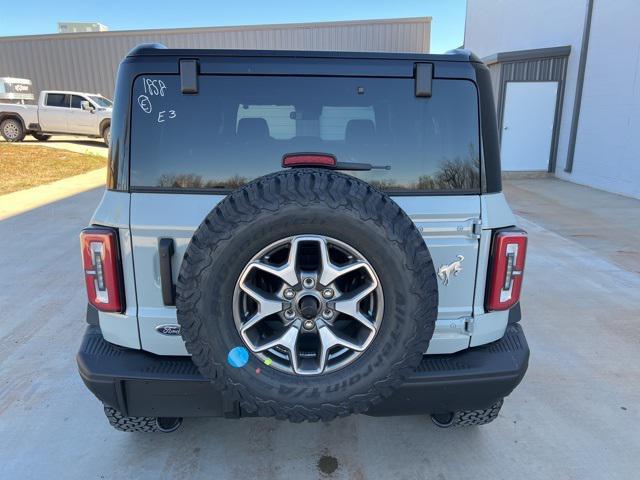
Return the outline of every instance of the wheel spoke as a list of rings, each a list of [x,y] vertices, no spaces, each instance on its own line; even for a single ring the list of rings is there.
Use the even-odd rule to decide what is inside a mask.
[[[334,309],[353,318],[371,330],[375,330],[376,328],[373,322],[364,314],[360,311],[359,302],[376,289],[377,285],[372,283],[340,297],[334,304]]]
[[[366,262],[361,260],[357,260],[345,266],[337,266],[332,263],[330,257],[327,243],[325,239],[320,239],[319,243],[320,245],[321,274],[319,280],[322,285],[328,285],[332,283],[341,276],[348,273],[367,266]]]
[[[277,346],[281,346],[288,349],[292,358],[295,358],[297,340],[300,328],[300,322],[294,322],[285,330],[283,334],[260,345],[255,347],[254,352],[261,352],[273,348]]]
[[[273,275],[279,278],[291,287],[298,283],[298,277],[295,268],[295,263],[291,263],[287,262],[285,265],[278,267],[273,266],[257,260],[249,265],[249,269],[257,269]]]
[[[334,332],[330,326],[326,324],[322,324],[318,329],[321,345],[319,356],[318,369],[320,374],[323,370],[324,371],[330,350],[334,347],[337,346],[345,347],[358,352],[363,351],[364,347],[342,337]]]
[[[250,328],[254,327],[259,322],[263,319],[271,315],[281,312],[283,309],[283,302],[275,296],[259,290],[252,286],[251,286],[244,283],[239,286],[245,293],[255,300],[258,306],[255,314],[250,319],[243,323],[241,331],[244,332]]]
[[[300,281],[296,269],[296,262],[299,244],[302,238],[294,238],[291,243],[287,261],[285,264],[277,267],[263,262],[264,261],[259,260],[252,262],[247,266],[247,272],[253,269],[257,269],[273,275],[279,278],[289,286],[294,286]]]

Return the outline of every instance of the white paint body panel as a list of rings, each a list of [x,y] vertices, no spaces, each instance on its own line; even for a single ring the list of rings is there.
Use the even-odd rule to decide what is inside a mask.
[[[136,288],[131,237],[129,227],[129,213],[130,195],[125,192],[115,192],[106,190],[90,223],[118,228],[122,262],[126,308],[124,313],[120,314],[104,312],[99,312],[99,322],[104,338],[109,342],[126,347],[141,349],[138,327],[137,314]]]
[[[158,243],[159,238],[173,238],[175,246],[172,267],[175,283],[183,256],[195,230],[210,211],[224,196],[176,194],[134,194],[106,191],[91,223],[117,227],[120,233],[126,301],[126,311],[122,314],[99,313],[99,320],[105,339],[112,343],[132,348],[140,348],[161,355],[188,355],[181,336],[165,336],[156,331],[156,326],[176,323],[176,309],[172,306],[164,306],[161,294]],[[395,197],[397,202],[415,222],[431,252],[436,270],[442,265],[452,263],[460,254],[465,257],[462,270],[445,288],[439,280],[439,308],[436,329],[427,353],[432,354],[452,353],[501,338],[506,327],[508,312],[484,313],[484,294],[491,236],[491,229],[514,225],[515,219],[502,194],[487,195],[412,197]]]
[[[501,146],[502,171],[548,171],[558,86],[558,82],[508,82],[506,88],[505,105]]]
[[[175,307],[164,307],[161,294],[158,249],[158,238],[174,238],[175,252],[172,263],[173,276],[176,281],[183,255],[195,230],[222,196],[181,194],[175,195],[140,193],[133,193],[131,204],[131,227],[137,283],[138,313],[142,348],[157,354],[172,355],[184,355],[186,351],[181,338],[162,335],[154,329],[159,325],[176,322]],[[429,353],[449,353],[469,347],[469,335],[464,326],[473,313],[474,291],[479,238],[473,233],[473,225],[480,217],[480,195],[455,196],[395,197],[396,201],[407,213],[420,229],[431,252],[436,270],[442,265],[454,262],[459,254],[464,256],[463,269],[457,276],[452,278],[448,287],[440,287],[439,315],[435,333],[429,348]]]
[[[508,320],[508,311],[486,312],[484,308],[487,276],[489,266],[492,234],[493,229],[516,226],[516,219],[507,203],[503,193],[481,195],[481,210],[482,226],[475,291],[474,306],[474,317],[471,332],[470,346],[477,346],[500,339],[504,334]]]

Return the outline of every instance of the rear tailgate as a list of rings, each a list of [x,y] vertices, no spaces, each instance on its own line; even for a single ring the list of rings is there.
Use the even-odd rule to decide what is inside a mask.
[[[135,264],[140,336],[142,348],[155,353],[167,355],[181,355],[186,353],[181,337],[161,334],[157,330],[158,326],[177,323],[175,307],[164,305],[162,295],[158,244],[161,238],[172,238],[176,249],[172,259],[173,282],[176,281],[184,252],[195,230],[209,212],[223,197],[218,195],[206,195],[134,193],[131,199],[131,228]],[[479,221],[480,203],[478,196],[426,196],[422,197],[394,197],[398,204],[405,209],[421,232],[430,250],[436,270],[458,260],[458,256],[462,256],[462,268],[457,275],[450,277],[447,287],[439,279],[439,310],[436,331],[428,353],[448,353],[467,348],[469,344],[468,322],[472,315],[479,241],[474,225]]]

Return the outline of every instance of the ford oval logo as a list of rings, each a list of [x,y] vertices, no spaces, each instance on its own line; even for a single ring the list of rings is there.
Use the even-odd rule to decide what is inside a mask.
[[[159,333],[163,335],[171,336],[175,336],[180,335],[181,330],[180,325],[174,324],[167,324],[163,325],[155,326],[155,330]]]

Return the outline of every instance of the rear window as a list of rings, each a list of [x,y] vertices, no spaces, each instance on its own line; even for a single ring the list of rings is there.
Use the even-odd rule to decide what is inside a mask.
[[[54,107],[63,107],[70,108],[70,100],[71,96],[67,94],[50,93],[46,95],[46,105]]]
[[[414,79],[382,78],[263,76],[200,76],[197,95],[181,95],[179,76],[138,77],[134,86],[131,135],[130,185],[134,189],[201,189],[228,190],[280,169],[283,154],[299,152],[319,152],[334,154],[339,161],[366,163],[390,168],[347,173],[361,178],[388,192],[415,192],[449,190],[480,191],[479,137],[477,93],[474,83],[466,80],[434,80],[432,98],[414,97]]]

